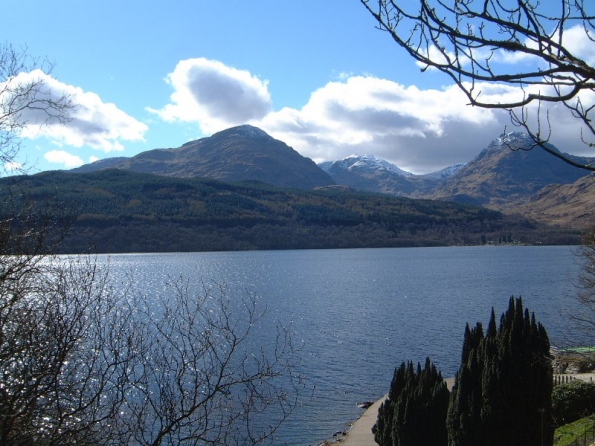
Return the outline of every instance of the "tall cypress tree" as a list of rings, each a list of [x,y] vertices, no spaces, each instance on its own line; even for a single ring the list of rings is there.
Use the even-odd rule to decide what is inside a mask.
[[[553,442],[553,431],[551,427],[551,395],[553,383],[549,340],[544,327],[535,321],[535,316],[523,309],[522,299],[511,297],[507,311],[502,315],[499,327],[496,331],[495,316],[493,309],[487,332],[484,337],[479,324],[475,330],[466,329],[460,370],[457,374],[451,398],[448,418],[449,446],[483,445],[488,446],[551,446]]]
[[[475,446],[481,422],[480,418],[482,385],[481,387],[482,356],[481,351],[484,338],[482,325],[478,323],[472,330],[466,325],[461,358],[461,366],[456,376],[451,398],[447,419],[447,425],[450,435],[459,446]]]
[[[381,446],[445,446],[447,441],[446,417],[449,401],[449,392],[441,375],[428,358],[423,369],[419,363],[416,370],[413,363],[403,364],[395,370],[389,393],[389,397],[380,407],[377,423],[373,428],[375,440]]]

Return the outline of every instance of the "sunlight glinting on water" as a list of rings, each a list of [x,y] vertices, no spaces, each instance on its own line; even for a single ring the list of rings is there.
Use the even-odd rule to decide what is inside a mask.
[[[487,324],[492,306],[498,315],[504,311],[511,295],[522,296],[525,304],[545,326],[554,345],[563,345],[569,337],[575,340],[581,335],[563,315],[563,308],[576,306],[574,284],[580,269],[571,247],[507,247],[496,247],[325,250],[122,255],[98,256],[98,264],[109,264],[110,280],[116,288],[126,286],[134,292],[156,295],[165,291],[167,282],[183,276],[197,287],[224,286],[230,297],[254,293],[260,308],[268,310],[250,340],[256,346],[270,344],[275,334],[275,322],[290,328],[301,363],[295,372],[303,377],[313,396],[282,426],[275,444],[304,445],[320,442],[343,428],[345,423],[359,416],[358,402],[377,399],[388,390],[394,368],[404,361],[423,361],[428,355],[445,376],[453,376],[457,368],[465,324],[479,321]]]

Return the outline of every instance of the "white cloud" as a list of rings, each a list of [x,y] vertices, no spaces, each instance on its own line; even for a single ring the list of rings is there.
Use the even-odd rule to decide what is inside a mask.
[[[4,169],[7,171],[17,171],[22,169],[23,167],[21,163],[14,161],[9,161],[11,162],[6,162],[4,165]]]
[[[37,91],[35,97],[36,101],[68,99],[72,107],[67,110],[68,119],[61,123],[54,120],[47,120],[48,116],[43,110],[31,109],[25,109],[18,118],[26,124],[21,136],[26,138],[35,139],[41,137],[46,137],[55,144],[79,147],[87,146],[105,152],[118,151],[123,149],[122,141],[142,141],[147,130],[147,126],[128,115],[111,103],[104,103],[97,94],[90,92],[85,92],[80,88],[62,83],[39,70],[35,70],[28,73],[21,73],[10,82],[26,84],[32,82],[40,82],[40,87]]]
[[[53,164],[60,164],[64,168],[68,169],[78,167],[84,164],[83,160],[79,157],[62,150],[53,150],[45,153],[44,156],[45,160]]]
[[[370,77],[352,77],[343,82],[331,82],[312,94],[307,104],[300,110],[285,109],[268,115],[260,125],[272,135],[285,141],[301,153],[317,161],[339,159],[354,153],[370,153],[388,160],[407,170],[418,173],[432,171],[451,164],[468,161],[504,129],[501,113],[467,106],[465,97],[458,88],[452,87],[442,90],[421,90],[414,86],[407,87],[387,80]]]
[[[441,49],[443,50],[438,49],[435,45],[429,45],[425,55],[426,59],[431,61],[439,65],[445,65],[456,58],[455,53]],[[437,70],[433,66],[429,66],[419,61],[416,61],[417,66],[423,69]]]
[[[455,87],[439,90],[421,90],[414,86],[406,87],[391,81],[370,76],[343,76],[313,92],[307,103],[300,109],[284,108],[278,111],[273,111],[267,84],[249,73],[225,66],[220,62],[203,59],[193,59],[180,62],[167,79],[174,89],[170,103],[159,110],[151,110],[165,120],[196,123],[205,135],[236,125],[247,123],[259,126],[275,137],[286,142],[304,155],[317,161],[339,159],[354,153],[371,153],[396,163],[399,167],[416,172],[432,171],[450,164],[467,161],[504,130],[505,124],[500,113],[489,110],[469,107],[463,94]]]
[[[562,46],[571,53],[575,57],[579,58],[591,66],[595,63],[595,46],[593,40],[595,36],[588,34],[583,25],[576,25],[569,28],[565,29],[562,38]],[[520,63],[531,63],[545,67],[545,62],[542,58],[521,52],[498,50],[491,59],[492,61],[510,65],[514,65]],[[535,39],[526,38],[523,43],[527,48],[534,49],[539,48],[539,42]],[[559,30],[550,37],[554,41],[559,41]],[[486,52],[485,57],[490,56],[491,52]]]
[[[180,62],[168,79],[174,89],[171,103],[156,112],[165,120],[197,123],[205,135],[235,125],[250,123],[260,127],[276,138],[282,140],[304,155],[317,161],[341,159],[352,154],[372,154],[391,161],[401,168],[416,173],[427,173],[456,163],[469,161],[506,129],[514,130],[507,111],[469,106],[468,99],[456,85],[437,89],[421,89],[370,76],[344,76],[328,83],[312,93],[308,101],[301,109],[283,108],[273,112],[266,84],[247,72],[227,67],[220,63],[203,59]],[[572,152],[580,131],[575,119],[563,118],[564,107],[550,108],[550,117],[556,116],[556,122],[566,122],[563,131],[556,132],[551,140],[562,150]],[[522,98],[530,89],[522,90],[513,86],[486,83],[475,85],[484,100],[495,103],[508,101],[512,98]],[[535,120],[536,108],[529,108],[529,120]],[[544,117],[546,109],[544,105],[541,110]]]
[[[589,29],[589,35],[583,25],[576,25],[564,31],[563,38],[563,46],[566,48],[577,57],[581,58],[592,67],[595,65],[595,35],[592,30]]]
[[[147,109],[167,121],[195,122],[199,124],[202,131],[206,133],[211,133],[232,126],[264,118],[272,109],[271,99],[267,86],[267,81],[263,81],[246,71],[226,66],[220,62],[201,58],[180,61],[172,73],[168,74],[167,81],[173,87],[174,92],[171,96],[171,103],[160,110]]]

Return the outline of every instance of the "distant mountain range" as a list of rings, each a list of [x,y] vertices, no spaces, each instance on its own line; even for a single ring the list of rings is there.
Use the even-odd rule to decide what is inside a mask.
[[[256,127],[245,125],[224,130],[209,137],[187,143],[178,148],[150,150],[129,158],[116,158],[106,159],[74,169],[74,172],[85,173],[111,168],[183,178],[209,178],[229,182],[256,181],[282,187],[309,189],[342,185],[357,190],[406,197],[453,201],[478,205],[510,213],[526,214],[537,220],[579,227],[595,223],[595,211],[592,206],[579,210],[595,193],[594,177],[586,176],[588,172],[571,166],[538,148],[531,150],[532,142],[524,133],[509,133],[496,138],[469,163],[456,165],[428,175],[413,175],[386,161],[370,155],[353,155],[341,160],[324,162],[317,166],[313,161],[298,154],[295,150]],[[568,156],[581,163],[595,163],[595,159]],[[569,206],[570,196],[575,206]]]
[[[505,212],[519,214],[546,223],[582,228],[595,224],[595,177],[586,171],[567,164],[538,148],[533,148],[533,141],[525,133],[513,132],[496,138],[470,162],[449,167],[439,172],[426,175],[413,175],[372,156],[351,156],[339,161],[322,163],[320,167],[330,175],[336,183],[347,185],[355,189],[409,197],[453,201],[478,205]],[[571,159],[581,164],[595,164],[595,159],[564,154]],[[560,152],[554,146],[550,149]]]
[[[403,170],[388,162],[372,155],[352,155],[341,160],[320,163],[319,167],[329,174],[337,184],[345,185],[357,190],[409,197],[420,197],[429,193],[442,182],[454,175],[465,164],[460,164],[448,167],[440,171],[425,175],[416,175]]]

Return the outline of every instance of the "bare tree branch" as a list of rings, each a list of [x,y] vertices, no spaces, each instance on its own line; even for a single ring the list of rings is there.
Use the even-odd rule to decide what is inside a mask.
[[[117,294],[109,285],[108,270],[98,268],[93,258],[81,257],[65,260],[52,254],[70,226],[57,203],[31,204],[20,186],[31,179],[24,175],[11,177],[14,186],[0,191],[0,445],[147,445],[260,444],[271,443],[276,429],[292,413],[298,402],[301,381],[293,376],[293,348],[290,331],[278,325],[274,345],[258,347],[250,338],[266,312],[258,310],[254,295],[231,299],[224,287],[197,286],[182,278],[171,282],[166,293],[154,299],[128,288]],[[66,122],[72,105],[68,97],[56,97],[44,82],[43,71],[30,73],[37,63],[8,45],[0,46],[0,164],[15,162],[21,133],[30,123],[26,120],[33,115],[36,125]]]
[[[40,126],[68,122],[74,106],[72,98],[67,95],[56,96],[44,81],[44,75],[50,72],[52,67],[47,61],[41,62],[30,57],[24,49],[20,51],[15,49],[11,44],[0,44],[0,167],[6,168],[7,164],[12,164],[20,150],[20,135],[27,126],[33,124]],[[35,122],[30,121],[32,115],[35,115]]]
[[[578,168],[595,171],[595,166],[578,163],[567,157],[549,150],[547,146],[552,133],[552,127],[547,115],[545,107],[538,107],[537,121],[547,125],[549,129],[536,128],[535,120],[529,120],[524,110],[535,104],[562,104],[581,125],[581,141],[591,148],[595,145],[595,127],[593,123],[595,68],[581,55],[571,49],[569,31],[582,30],[584,38],[593,43],[595,35],[595,7],[592,2],[581,0],[559,0],[557,13],[552,12],[551,3],[526,0],[512,2],[505,0],[421,0],[417,1],[379,0],[360,0],[378,23],[378,28],[389,33],[393,40],[418,62],[424,71],[430,67],[447,74],[465,94],[471,105],[485,108],[506,110],[510,113],[514,124],[525,129],[537,146]],[[491,100],[481,93],[485,83],[510,85],[519,88],[516,98]],[[500,62],[511,57],[529,62],[525,64],[505,64]]]
[[[191,287],[186,279],[181,278],[169,284],[170,292],[161,296],[158,301],[141,298],[144,337],[142,347],[147,353],[134,378],[135,389],[128,398],[127,407],[137,426],[134,437],[136,443],[144,445],[177,444],[260,444],[270,441],[278,426],[292,413],[298,402],[300,382],[292,379],[292,351],[291,336],[287,330],[277,326],[277,339],[272,348],[254,350],[255,345],[248,342],[251,332],[265,314],[257,310],[255,297],[249,294],[243,299],[231,301],[224,287]],[[257,422],[262,415],[267,423]]]

